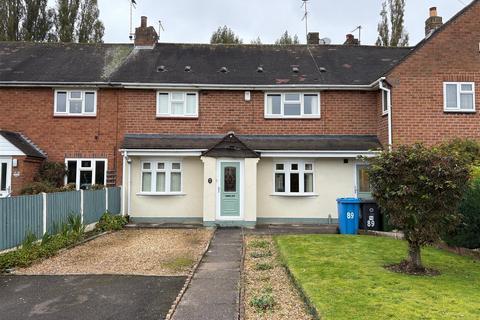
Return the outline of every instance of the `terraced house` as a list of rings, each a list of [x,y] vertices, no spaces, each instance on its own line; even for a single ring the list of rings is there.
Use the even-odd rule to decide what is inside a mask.
[[[155,29],[148,26],[145,16],[136,31],[135,44],[98,44],[0,43],[0,196],[17,195],[23,184],[31,180],[43,159],[64,162],[69,169],[65,181],[84,189],[93,184],[123,185],[123,211],[138,222],[201,222],[205,224],[248,225],[263,223],[327,223],[337,221],[336,198],[348,196],[369,197],[369,185],[364,163],[357,156],[374,156],[377,149],[420,141],[431,144],[455,137],[480,138],[477,91],[480,79],[480,4],[478,0],[473,2],[444,25],[433,7],[426,23],[426,39],[413,48],[388,48],[350,44],[340,45],[319,45],[317,33],[310,34],[308,45],[285,46],[263,45],[215,45],[159,43]]]

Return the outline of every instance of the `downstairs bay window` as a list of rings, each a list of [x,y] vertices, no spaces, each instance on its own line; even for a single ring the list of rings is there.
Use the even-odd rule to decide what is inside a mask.
[[[313,195],[315,191],[314,174],[314,166],[313,161],[283,161],[274,163],[274,194],[279,195]]]
[[[156,194],[160,195],[179,194],[182,192],[182,163],[179,161],[166,161],[163,160],[159,161],[143,161],[141,165],[141,193],[146,194]]]
[[[66,183],[69,184],[75,184],[77,189],[87,190],[91,188],[92,185],[101,185],[106,186],[107,159],[66,159],[67,172]]]

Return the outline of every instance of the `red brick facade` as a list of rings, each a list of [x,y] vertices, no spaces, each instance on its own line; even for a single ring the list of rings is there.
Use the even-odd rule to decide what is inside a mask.
[[[393,143],[397,145],[418,142],[424,142],[430,145],[457,137],[480,138],[480,78],[480,3],[478,2],[441,31],[437,33],[402,63],[395,67],[387,78],[392,86]],[[443,82],[475,82],[476,102],[476,113],[444,113],[443,108]]]
[[[321,91],[321,117],[317,119],[265,119],[264,112],[265,94],[260,91],[252,92],[250,103],[244,100],[244,91],[202,91],[199,95],[199,117],[195,119],[168,119],[156,118],[156,96],[155,91],[148,90],[127,90],[122,92],[125,112],[125,133],[163,133],[196,134],[225,134],[230,131],[241,134],[376,134],[376,92],[334,91]]]

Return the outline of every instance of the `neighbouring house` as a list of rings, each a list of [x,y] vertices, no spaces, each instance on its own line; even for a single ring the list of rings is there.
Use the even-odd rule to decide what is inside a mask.
[[[373,157],[379,149],[419,141],[432,144],[456,137],[480,138],[480,119],[476,94],[480,79],[480,0],[475,0],[444,25],[433,7],[426,23],[426,39],[413,48],[392,48],[361,46],[350,36],[347,45],[320,45],[317,34],[312,34],[307,45],[286,46],[264,45],[219,45],[159,43],[157,34],[144,17],[136,31],[135,44],[90,44],[0,43],[0,130],[1,195],[18,194],[22,183],[28,182],[43,159],[65,162],[69,172],[64,181],[83,189],[93,184],[122,185],[123,212],[137,222],[202,222],[206,225],[252,225],[264,223],[335,223],[337,219],[336,197],[369,197],[369,184],[365,169],[367,164],[357,157]]]

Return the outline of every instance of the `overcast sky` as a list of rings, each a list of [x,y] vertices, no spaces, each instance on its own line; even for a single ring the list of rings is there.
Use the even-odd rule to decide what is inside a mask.
[[[301,0],[136,0],[137,6],[133,13],[133,23],[134,27],[140,24],[140,16],[145,15],[149,18],[149,25],[153,25],[158,31],[158,20],[162,20],[165,30],[161,35],[160,42],[208,43],[212,32],[220,25],[228,25],[247,43],[259,36],[263,43],[272,43],[286,30],[299,36],[302,42],[305,42],[305,25],[302,19],[304,13]],[[374,44],[377,37],[377,27],[382,0],[309,0],[309,31],[319,31],[321,37],[330,37],[333,43],[343,43],[346,34],[351,32],[357,26],[362,25],[362,44]],[[431,6],[437,6],[440,15],[446,21],[472,0],[406,0],[406,28],[410,35],[410,45],[414,45],[424,37],[424,24]],[[104,42],[128,42],[130,6],[130,0],[98,0],[101,12],[101,16],[106,28]]]

